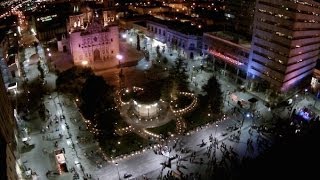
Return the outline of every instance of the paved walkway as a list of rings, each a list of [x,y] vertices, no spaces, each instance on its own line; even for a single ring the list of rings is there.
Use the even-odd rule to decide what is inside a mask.
[[[213,161],[221,161],[225,156],[226,151],[220,148],[226,147],[230,153],[232,148],[239,157],[257,156],[259,152],[261,141],[268,143],[271,137],[267,134],[263,134],[259,133],[254,130],[249,130],[252,125],[259,125],[272,118],[275,113],[279,116],[286,117],[290,113],[288,109],[275,110],[271,112],[265,107],[263,101],[258,101],[256,110],[260,112],[260,118],[256,115],[247,117],[242,114],[236,113],[232,113],[236,102],[231,99],[235,97],[239,99],[247,100],[253,96],[247,93],[237,91],[233,92],[237,87],[223,78],[219,78],[225,96],[224,107],[226,114],[226,119],[217,123],[201,127],[185,136],[181,136],[178,143],[172,140],[166,145],[171,149],[170,156],[181,156],[178,160],[173,158],[171,168],[165,168],[160,164],[166,162],[168,158],[162,155],[157,155],[153,149],[118,161],[118,166],[112,163],[107,163],[100,154],[96,143],[92,140],[91,136],[84,128],[84,122],[75,105],[73,100],[64,95],[59,95],[55,92],[44,97],[44,102],[49,114],[51,114],[50,118],[45,120],[38,119],[34,119],[27,126],[32,126],[33,131],[29,134],[31,138],[30,143],[35,145],[33,149],[28,152],[21,154],[21,160],[27,168],[30,168],[38,174],[37,179],[72,179],[73,173],[69,172],[59,176],[46,177],[45,175],[48,170],[56,171],[57,167],[53,154],[53,151],[60,148],[64,148],[68,168],[74,167],[76,171],[80,174],[80,179],[83,179],[83,175],[91,174],[93,179],[118,179],[118,172],[122,178],[124,173],[131,173],[133,178],[142,179],[144,175],[150,178],[156,178],[160,176],[165,176],[169,171],[173,171],[177,172],[177,163],[182,173],[195,176],[201,174],[202,178],[210,177],[211,170],[206,168],[212,168]],[[195,75],[198,82],[199,79],[198,85],[191,86],[196,93],[201,93],[201,87],[209,76],[209,73],[200,71]],[[47,85],[50,89],[55,89],[55,75],[49,73],[46,77],[48,82]],[[37,78],[36,67],[31,65],[27,76],[30,81]],[[310,100],[299,99],[295,105],[298,107],[310,104]],[[217,143],[213,149],[213,143],[209,142],[210,135],[217,139]],[[190,61],[187,67],[199,66],[198,61]],[[243,124],[241,131],[233,130],[229,128]],[[66,119],[55,121],[54,116],[60,117],[63,113]],[[171,64],[175,58],[175,54],[169,60]],[[46,129],[45,133],[41,133],[42,128]],[[103,165],[99,168],[97,162]],[[248,139],[253,142],[248,144]],[[191,155],[193,151],[197,155]],[[60,139],[59,133],[63,135]],[[55,147],[56,140],[58,147]],[[193,72],[189,69],[189,73]],[[49,125],[48,129],[45,127]]]

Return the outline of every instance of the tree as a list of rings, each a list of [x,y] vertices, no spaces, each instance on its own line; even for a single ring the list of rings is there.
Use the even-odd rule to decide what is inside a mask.
[[[188,75],[186,74],[186,70],[183,66],[183,59],[179,58],[175,61],[175,62],[174,66],[169,70],[169,75],[167,79],[166,80],[166,89],[163,89],[162,92],[164,97],[168,96],[164,94],[166,94],[168,93],[171,98],[175,99],[177,98],[177,93],[180,91],[188,91],[188,83],[187,78],[188,80]]]
[[[138,33],[137,36],[137,49],[139,52],[141,48],[140,45],[140,38]]]
[[[76,97],[80,95],[82,88],[83,85],[86,80],[89,76],[93,74],[93,72],[90,68],[74,67],[72,68],[71,68],[58,74],[58,76],[56,82],[56,86],[58,91],[66,93],[69,93]]]
[[[208,101],[208,104],[212,113],[220,113],[222,109],[223,103],[223,95],[221,90],[221,86],[215,76],[212,76],[208,81],[206,85],[203,86],[203,91],[206,92]]]
[[[37,63],[37,69],[39,70],[40,74],[40,78],[43,79],[44,79],[44,71],[41,65],[41,63],[39,60]]]
[[[168,63],[168,59],[165,57],[164,56],[162,60],[165,65]]]
[[[156,49],[157,57],[160,57],[161,53],[160,55],[160,46],[158,45],[157,44]]]
[[[93,131],[100,142],[105,141],[105,137],[109,137],[113,134],[115,121],[121,119],[119,111],[115,109],[114,94],[113,87],[108,84],[103,78],[102,76],[96,76],[90,68],[73,67],[65,71],[60,73],[56,81],[56,85],[59,91],[63,92],[70,93],[74,96],[79,97],[80,101],[80,109],[83,115],[87,119],[91,121],[91,125],[87,125],[91,131],[93,127],[97,131]]]
[[[107,104],[113,102],[113,100],[110,101],[110,99],[109,94],[111,94],[112,90],[111,86],[106,83],[102,76],[97,76],[93,74],[92,73],[86,80],[84,84],[80,95],[81,100],[81,105],[80,107],[84,115],[87,119],[93,119],[95,114],[100,111],[106,108],[111,106],[112,108],[112,105]]]
[[[169,88],[173,87],[171,85],[172,82],[170,78],[166,78],[162,80],[162,83],[163,85],[161,89],[161,99],[165,101],[170,102],[171,98],[170,96],[171,96],[172,89]]]
[[[115,124],[117,121],[117,120],[121,119],[120,112],[117,110],[112,109],[109,109],[105,110],[100,113],[98,113],[93,121],[93,123],[97,124],[96,128],[99,129],[99,133],[97,136],[99,141],[102,142],[106,140],[106,138],[109,138],[113,136],[114,134]]]
[[[38,48],[37,48],[39,44],[36,40],[33,44],[34,48],[35,48],[35,52],[38,53]]]
[[[177,86],[177,90],[182,91],[188,91],[188,83],[187,78],[188,80],[188,75],[186,74],[186,70],[184,66],[183,65],[183,59],[181,58],[177,58],[174,65],[170,70],[170,74],[169,76],[173,79]]]
[[[107,138],[113,136],[115,125],[116,120],[121,119],[120,113],[115,107],[113,88],[112,86],[108,85],[105,81],[102,76],[97,76],[93,74],[86,81],[81,92],[81,103],[80,108],[85,118],[89,119],[92,123],[87,127],[96,129],[98,133],[94,133],[98,139],[102,144]]]

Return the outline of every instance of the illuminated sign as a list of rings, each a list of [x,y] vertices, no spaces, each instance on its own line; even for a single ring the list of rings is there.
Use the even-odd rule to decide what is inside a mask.
[[[239,66],[244,65],[243,63],[234,58],[223,54],[215,50],[211,49],[208,51],[215,56],[228,62],[232,64],[238,65]]]
[[[58,17],[57,16],[56,14],[52,15],[51,15],[43,17],[37,18],[37,21],[46,22],[47,21],[51,21],[54,17]]]

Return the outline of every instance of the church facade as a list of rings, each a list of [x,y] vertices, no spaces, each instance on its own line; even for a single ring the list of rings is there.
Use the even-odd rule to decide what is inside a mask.
[[[110,11],[102,11],[101,16],[96,12],[90,11],[88,12],[80,13],[69,16],[69,19],[67,24],[69,48],[72,55],[74,64],[77,65],[83,65],[92,64],[96,62],[106,62],[113,60],[119,52],[119,31],[118,27],[115,22],[116,20],[115,14]]]

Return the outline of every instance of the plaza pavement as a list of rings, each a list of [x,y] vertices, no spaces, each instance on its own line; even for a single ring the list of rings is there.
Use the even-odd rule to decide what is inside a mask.
[[[37,179],[72,179],[72,173],[65,173],[60,176],[45,177],[45,173],[49,170],[55,170],[56,166],[53,158],[54,142],[53,138],[59,138],[59,133],[63,134],[63,139],[57,139],[59,148],[65,148],[67,164],[68,168],[75,167],[76,171],[80,173],[80,179],[83,179],[83,175],[87,173],[92,175],[92,179],[108,180],[111,179],[118,179],[118,169],[122,179],[123,173],[132,173],[132,178],[143,179],[143,175],[152,179],[160,176],[162,167],[161,163],[165,162],[166,157],[160,155],[156,155],[153,150],[148,150],[141,154],[132,157],[117,161],[119,165],[116,168],[115,164],[102,161],[101,157],[96,157],[90,154],[91,150],[96,151],[97,147],[95,143],[91,141],[86,144],[77,143],[78,139],[76,138],[80,133],[82,137],[91,135],[84,130],[79,130],[79,126],[85,128],[83,120],[76,107],[73,100],[63,95],[58,95],[54,92],[49,99],[50,95],[45,96],[45,105],[52,117],[57,114],[58,118],[62,112],[66,116],[65,120],[53,124],[44,134],[40,133],[42,128],[46,126],[50,121],[46,120],[34,119],[27,125],[32,127],[30,144],[34,144],[35,148],[28,152],[21,155],[21,160],[25,166],[37,172]],[[233,116],[227,113],[227,120],[219,122],[217,127],[215,124],[200,128],[198,130],[187,135],[180,138],[184,143],[183,147],[196,151],[199,157],[206,151],[207,146],[201,147],[197,146],[203,141],[208,142],[208,138],[210,134],[214,134],[220,143],[224,142],[228,147],[231,146],[238,152],[239,156],[247,156],[248,154],[245,142],[250,138],[255,142],[259,134],[255,132],[250,136],[247,131],[253,123],[259,124],[261,119],[269,119],[273,117],[262,101],[258,101],[257,109],[263,118],[250,117],[245,119],[241,132],[240,141],[237,143],[228,139],[235,131],[229,132],[225,129],[239,123],[243,117],[240,115]],[[184,173],[196,172],[203,173],[202,178],[206,175],[203,166],[195,163],[191,163],[187,162],[181,162],[188,168]],[[237,86],[229,83],[222,78],[219,78],[222,84],[223,92],[233,91]],[[36,66],[30,66],[27,75],[29,82],[38,77]],[[46,75],[49,88],[55,89],[55,75],[51,73]],[[196,80],[200,80],[199,84],[204,84],[209,75],[201,75],[200,71],[196,76]],[[252,97],[249,93],[235,92],[238,97],[246,100]],[[224,111],[229,112],[236,105],[225,100],[225,106]],[[170,154],[173,155],[178,154],[187,159],[191,154],[181,154],[181,151],[173,149]],[[198,61],[189,61],[188,67],[198,66]],[[310,102],[303,100],[295,105],[302,106]],[[102,168],[98,168],[95,160],[103,162]],[[199,86],[193,86],[195,92],[201,93]],[[282,111],[278,115],[285,116],[290,112]],[[84,171],[83,173],[80,167],[75,164],[79,161],[83,167]],[[169,147],[173,147],[173,140],[167,143]],[[174,161],[171,170],[176,170],[176,165]],[[173,61],[176,55],[170,56],[169,61]],[[250,156],[256,156],[258,151],[254,151]],[[166,168],[161,174],[165,174],[170,169]],[[67,122],[69,130],[65,127]],[[218,150],[217,157],[221,155]],[[75,148],[72,148],[73,141]],[[208,163],[205,157],[205,163]],[[60,130],[56,131],[57,127]],[[94,152],[95,155],[99,153]]]

